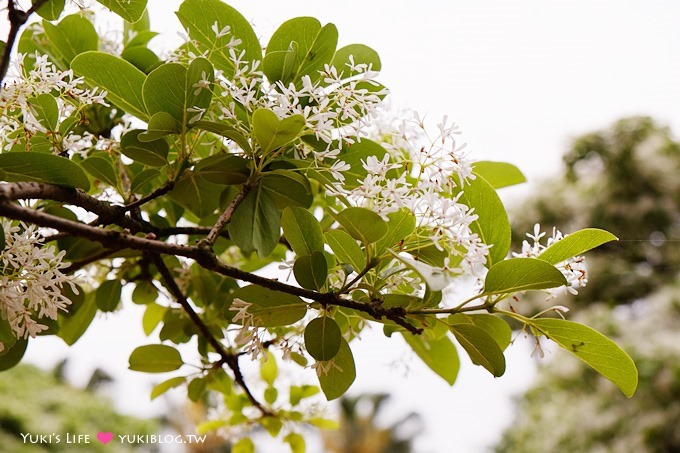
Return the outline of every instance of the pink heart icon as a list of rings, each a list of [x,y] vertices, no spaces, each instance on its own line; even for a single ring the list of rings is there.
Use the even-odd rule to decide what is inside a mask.
[[[110,442],[113,438],[113,433],[111,432],[98,432],[97,434],[97,438],[101,443],[106,444]]]

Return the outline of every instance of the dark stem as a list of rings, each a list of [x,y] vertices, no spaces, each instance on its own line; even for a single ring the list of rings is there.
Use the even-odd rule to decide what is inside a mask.
[[[128,211],[139,207],[144,204],[153,200],[169,192],[174,188],[175,182],[173,181],[168,181],[167,183],[155,190],[150,194],[126,205],[123,208],[124,211]]]
[[[245,184],[221,215],[204,240],[208,244],[212,246],[219,236],[222,230],[230,221],[236,209],[245,198],[251,189],[250,185]]]
[[[6,45],[0,60],[0,85],[7,74],[11,58],[12,50],[16,41],[19,32],[21,28],[32,14],[50,0],[34,0],[32,5],[28,10],[24,11],[17,8],[14,0],[8,0],[8,20],[10,24],[10,29],[7,36]]]
[[[177,284],[168,268],[163,261],[160,255],[156,254],[149,254],[151,259],[160,273],[163,280],[164,285],[187,314],[191,320],[197,327],[203,336],[213,348],[221,356],[221,362],[227,365],[233,372],[235,382],[241,386],[249,400],[264,416],[274,415],[258,401],[254,396],[247,385],[240,369],[238,361],[238,355],[227,351],[224,347],[210,331],[208,327],[193,308],[184,294]]]

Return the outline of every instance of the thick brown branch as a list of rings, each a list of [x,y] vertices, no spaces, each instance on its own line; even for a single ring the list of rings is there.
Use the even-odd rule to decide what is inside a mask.
[[[223,228],[230,222],[234,212],[250,191],[250,186],[246,183],[233,199],[212,228],[207,236],[204,240],[211,246],[213,245],[219,236]]]
[[[136,221],[126,216],[123,208],[95,198],[78,189],[69,188],[51,184],[35,182],[19,182],[15,183],[0,183],[0,200],[6,199],[10,201],[34,199],[53,200],[80,207],[99,216],[99,224],[109,224],[113,223],[133,231],[146,231],[149,225]]]
[[[394,322],[415,334],[420,334],[422,329],[417,328],[406,321],[406,312],[400,307],[386,308],[376,304],[368,304],[347,299],[336,293],[322,293],[294,286],[244,271],[227,265],[219,261],[209,246],[188,246],[163,242],[158,240],[140,237],[114,230],[95,227],[19,206],[2,198],[2,192],[0,192],[0,214],[13,219],[26,221],[37,225],[54,229],[101,243],[109,247],[128,248],[160,254],[168,254],[192,259],[205,268],[226,276],[274,290],[280,291],[318,302],[324,306],[338,306],[357,310],[368,314],[377,320],[386,319]]]
[[[203,336],[213,348],[221,356],[221,361],[231,369],[234,375],[235,382],[241,386],[249,400],[263,415],[274,415],[258,401],[252,393],[246,383],[239,366],[238,359],[238,355],[227,351],[224,347],[210,331],[208,327],[193,308],[163,261],[160,255],[156,254],[150,254],[152,260],[161,274],[164,284],[189,317],[199,330]]]

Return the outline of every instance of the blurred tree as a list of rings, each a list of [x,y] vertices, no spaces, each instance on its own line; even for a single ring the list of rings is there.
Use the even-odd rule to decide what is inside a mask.
[[[355,397],[343,397],[340,401],[340,424],[338,430],[325,433],[326,452],[331,453],[409,453],[413,451],[413,443],[415,438],[422,429],[422,421],[419,415],[415,413],[410,413],[384,428],[380,420],[389,399],[389,394],[380,393],[378,394],[362,394]]]
[[[97,439],[98,431],[140,435],[157,434],[159,426],[157,421],[140,419],[123,415],[115,411],[111,401],[88,390],[77,389],[67,384],[63,379],[63,364],[60,364],[53,373],[48,372],[31,365],[21,365],[0,374],[0,450],[4,453],[73,452],[111,452],[113,447],[118,452],[155,452],[156,445],[130,445],[116,442],[115,447],[101,443]],[[67,443],[66,433],[72,435],[89,435],[90,443]],[[31,443],[29,437],[24,441],[23,435],[30,434],[35,441],[40,434],[47,436],[42,443]],[[100,372],[92,376],[101,383],[103,376]]]
[[[680,452],[680,334],[680,301],[677,280],[680,263],[680,177],[680,147],[668,130],[645,116],[619,120],[609,129],[579,137],[564,158],[566,169],[565,177],[537,198],[526,201],[521,208],[523,218],[541,218],[544,223],[568,232],[586,224],[610,230],[622,240],[593,251],[588,257],[588,271],[594,283],[580,291],[580,296],[557,303],[577,305],[572,319],[587,323],[612,337],[628,351],[638,366],[640,382],[636,395],[629,401],[589,369],[576,362],[563,360],[563,351],[549,351],[550,367],[543,367],[536,384],[519,400],[517,416],[496,448],[497,452],[620,452],[652,453]],[[514,231],[530,231],[529,221],[521,221]],[[527,298],[519,303],[541,303]]]
[[[675,277],[680,263],[680,248],[667,241],[680,239],[680,144],[673,140],[668,128],[660,126],[648,117],[633,117],[618,121],[607,130],[587,134],[575,139],[571,149],[565,154],[566,176],[561,180],[550,180],[550,186],[535,192],[541,194],[526,201],[516,211],[514,237],[521,239],[525,231],[531,231],[536,218],[546,225],[556,226],[565,233],[589,226],[609,230],[620,238],[620,242],[607,244],[588,256],[588,264],[592,278],[588,286],[580,291],[581,297],[575,298],[573,303],[599,301],[611,304],[629,303],[646,295]]]

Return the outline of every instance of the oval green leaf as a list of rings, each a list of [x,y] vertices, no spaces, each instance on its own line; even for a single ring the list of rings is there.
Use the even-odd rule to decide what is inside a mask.
[[[305,346],[309,354],[315,359],[319,361],[327,361],[332,359],[338,354],[342,339],[340,328],[334,320],[327,316],[323,316],[314,319],[307,324],[304,333]]]
[[[484,367],[497,378],[504,374],[506,365],[503,352],[496,341],[486,332],[482,329],[472,324],[455,324],[450,327],[458,342],[465,350],[473,363]]]
[[[496,263],[488,272],[485,281],[484,294],[494,294],[511,293],[520,291],[552,288],[568,284],[566,279],[562,273],[552,265],[543,260],[531,258],[513,258]]]
[[[317,376],[322,390],[326,397],[330,401],[336,399],[344,395],[354,381],[356,376],[355,362],[350,348],[347,342],[341,338],[341,342],[339,350],[335,357],[323,366],[316,368]]]
[[[280,214],[277,210],[274,200],[259,186],[251,190],[235,211],[228,226],[229,235],[236,245],[246,254],[256,250],[260,257],[265,257],[273,251],[280,238]]]
[[[142,89],[147,76],[132,64],[121,58],[103,52],[89,51],[76,56],[70,64],[75,73],[84,76],[91,85],[107,91],[107,99],[128,113],[146,121],[148,117],[142,95]]]
[[[365,268],[366,264],[366,257],[360,246],[357,244],[356,240],[344,231],[340,230],[330,230],[325,233],[325,238],[339,262],[350,264],[356,272],[359,272]]]
[[[562,239],[553,243],[540,254],[537,258],[548,262],[554,265],[573,257],[579,255],[606,243],[618,240],[618,238],[608,231],[592,228],[588,228],[577,231],[566,236]]]
[[[490,246],[487,262],[490,266],[505,259],[510,247],[511,239],[511,230],[508,216],[503,204],[495,190],[489,183],[482,178],[475,178],[466,182],[464,189],[459,199],[460,202],[474,209],[474,213],[478,218],[470,224],[470,229],[479,236],[484,243]]]
[[[121,300],[122,285],[120,280],[108,280],[101,283],[99,287],[95,291],[95,302],[100,311],[107,312],[115,311]]]
[[[296,138],[306,123],[305,118],[301,115],[297,114],[281,119],[272,111],[264,108],[259,108],[252,114],[252,123],[253,133],[261,149],[262,154],[265,155],[272,151],[282,147]]]
[[[143,15],[147,4],[147,0],[96,0],[100,3],[124,19],[129,22],[137,22]]]
[[[297,256],[306,256],[310,255],[314,252],[323,252],[324,248],[324,238],[322,229],[320,224],[313,214],[306,209],[298,207],[288,207],[283,210],[281,219],[281,223],[286,240]]]
[[[582,324],[567,320],[542,318],[529,320],[529,325],[587,364],[603,376],[611,381],[629,398],[634,395],[638,382],[638,373],[635,364],[628,354],[610,339],[599,332]]]
[[[320,290],[325,284],[328,273],[328,267],[326,258],[323,252],[314,251],[311,255],[299,256],[295,261],[293,271],[297,282],[304,288],[314,290]]]
[[[130,356],[129,361],[129,369],[137,371],[152,373],[156,373],[173,371],[181,367],[184,363],[178,350],[168,345],[160,344],[154,344],[137,347]]]
[[[252,316],[252,320],[255,325],[262,327],[270,327],[290,325],[300,320],[307,313],[307,305],[303,300],[296,296],[278,291],[272,290],[255,285],[250,285],[237,289],[232,295],[233,299],[239,299],[252,305],[247,308],[247,313]]]
[[[445,336],[435,340],[431,340],[426,338],[421,335],[414,335],[409,333],[403,332],[403,338],[421,360],[433,371],[442,378],[450,385],[455,384],[460,367],[460,360],[455,346],[449,338]]]
[[[374,243],[381,239],[388,231],[387,223],[376,213],[368,209],[357,207],[350,207],[334,215],[335,220],[344,227],[348,234],[366,244]]]
[[[34,152],[13,152],[0,154],[0,166],[4,173],[4,180],[10,182],[32,181],[48,183],[81,189],[85,191],[89,190],[90,184],[88,177],[80,166],[67,158],[49,154]]]
[[[496,189],[514,185],[526,182],[526,178],[518,168],[510,163],[489,161],[478,161],[473,164],[473,170],[474,174],[486,180],[492,187]]]

